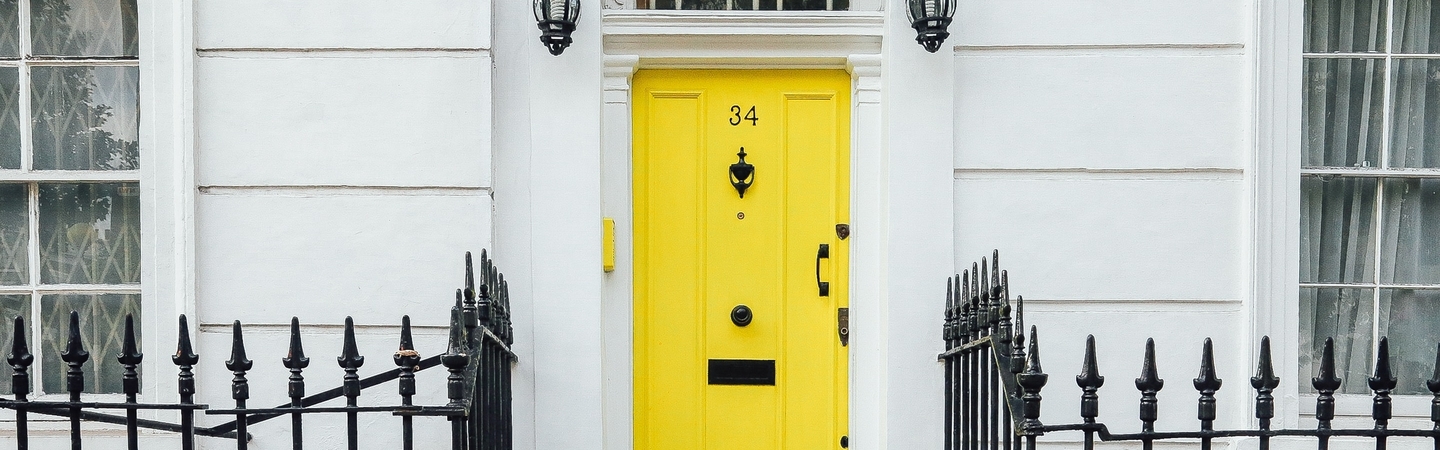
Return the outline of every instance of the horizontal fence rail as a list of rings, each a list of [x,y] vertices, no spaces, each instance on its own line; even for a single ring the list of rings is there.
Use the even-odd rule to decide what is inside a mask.
[[[1056,432],[1083,432],[1083,449],[1094,449],[1097,437],[1102,442],[1139,442],[1143,450],[1152,450],[1155,441],[1198,441],[1201,450],[1211,450],[1213,438],[1254,437],[1260,450],[1269,450],[1271,437],[1314,437],[1317,450],[1328,450],[1332,436],[1373,438],[1376,450],[1384,450],[1392,437],[1429,439],[1440,450],[1440,346],[1437,350],[1435,375],[1424,383],[1433,396],[1430,419],[1434,426],[1426,429],[1396,429],[1388,426],[1393,414],[1391,393],[1398,384],[1391,367],[1388,339],[1383,337],[1378,341],[1374,374],[1363,381],[1372,393],[1371,428],[1339,429],[1331,426],[1335,415],[1335,394],[1343,384],[1337,375],[1332,338],[1325,339],[1318,374],[1309,383],[1317,392],[1314,429],[1273,429],[1270,424],[1276,413],[1274,392],[1282,380],[1275,375],[1268,336],[1261,338],[1255,375],[1248,380],[1254,395],[1255,429],[1216,430],[1213,423],[1218,417],[1216,394],[1223,384],[1215,369],[1213,345],[1208,337],[1202,342],[1200,371],[1191,384],[1198,394],[1197,409],[1198,429],[1185,431],[1156,431],[1155,424],[1159,417],[1158,393],[1166,386],[1157,369],[1154,340],[1147,340],[1139,377],[1134,380],[1141,397],[1139,407],[1140,433],[1111,433],[1105,423],[1096,422],[1100,408],[1099,390],[1104,384],[1097,361],[1094,335],[1087,336],[1085,353],[1076,384],[1081,389],[1079,422],[1049,426],[1040,422],[1041,391],[1049,380],[1040,363],[1036,327],[1031,326],[1027,349],[1023,326],[1023,298],[1017,296],[1011,318],[1008,273],[999,269],[997,250],[987,267],[985,259],[947,281],[947,294],[943,332],[946,350],[938,356],[945,368],[945,449],[975,450],[1035,450],[1038,436]]]
[[[255,366],[246,353],[241,322],[232,323],[231,353],[224,366],[232,372],[231,391],[234,407],[226,410],[194,403],[195,381],[194,368],[201,360],[192,347],[187,317],[179,315],[177,349],[171,360],[178,370],[178,403],[139,402],[140,386],[137,369],[144,356],[137,350],[133,317],[126,316],[123,346],[116,358],[123,367],[123,402],[81,402],[85,384],[83,366],[91,358],[81,341],[79,314],[72,311],[69,318],[69,337],[60,358],[68,367],[64,378],[69,401],[30,401],[32,355],[26,342],[24,318],[15,316],[10,351],[5,359],[13,371],[13,398],[0,398],[0,408],[15,410],[16,448],[29,449],[29,414],[68,417],[72,450],[83,448],[82,421],[125,424],[128,449],[138,449],[139,428],[179,433],[181,449],[194,449],[196,436],[232,439],[239,450],[246,450],[250,440],[249,427],[273,418],[290,416],[292,428],[292,449],[304,448],[304,416],[316,414],[345,414],[347,448],[358,449],[359,414],[384,413],[399,417],[403,447],[408,450],[415,448],[414,417],[445,417],[451,422],[450,445],[455,450],[502,450],[511,448],[511,371],[516,358],[510,347],[513,335],[506,282],[486,253],[481,254],[481,284],[477,285],[470,253],[465,254],[465,283],[451,307],[447,348],[443,354],[422,358],[413,343],[409,316],[402,316],[398,349],[392,356],[397,368],[361,379],[359,372],[365,361],[356,344],[353,319],[345,318],[342,350],[336,361],[344,372],[340,387],[307,396],[304,370],[309,364],[301,340],[298,318],[291,318],[289,351],[280,362],[290,373],[287,385],[290,402],[270,408],[248,408],[250,386],[247,375]],[[443,405],[414,405],[413,396],[417,393],[415,372],[443,365],[449,373],[446,381],[448,402]],[[360,406],[361,391],[395,380],[401,399],[400,405]],[[178,410],[179,423],[136,418],[139,410]],[[196,411],[215,416],[234,416],[234,420],[207,428],[195,425]],[[345,406],[319,406],[344,396]],[[102,412],[124,410],[123,416]]]

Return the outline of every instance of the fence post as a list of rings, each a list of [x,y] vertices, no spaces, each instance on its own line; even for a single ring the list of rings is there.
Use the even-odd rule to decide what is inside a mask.
[[[469,362],[469,356],[466,352],[466,347],[464,334],[461,299],[457,298],[456,304],[452,307],[451,314],[447,353],[442,357],[442,363],[447,369],[449,373],[447,380],[447,391],[450,407],[466,408],[466,390],[464,372]],[[468,419],[467,414],[452,416],[448,419],[452,422],[452,450],[461,450],[465,448],[467,440],[466,433]]]
[[[1312,378],[1312,385],[1318,393],[1315,415],[1317,422],[1318,450],[1327,450],[1331,427],[1331,421],[1334,417],[1335,407],[1333,394],[1342,385],[1342,380],[1336,376],[1333,349],[1333,338],[1327,338],[1324,343],[1319,376]]]
[[[403,406],[413,406],[412,396],[416,394],[414,371],[421,358],[413,346],[410,317],[406,314],[402,319],[401,334],[399,348],[393,358],[395,363],[401,371],[397,383]],[[413,415],[402,415],[402,438],[404,450],[413,450]]]
[[[1197,416],[1201,423],[1201,432],[1213,432],[1213,423],[1217,414],[1215,393],[1222,387],[1222,380],[1217,377],[1213,355],[1212,340],[1207,337],[1203,344],[1201,365],[1199,375],[1193,381],[1194,386],[1200,394]],[[1201,436],[1201,450],[1210,450],[1212,442],[1211,436]]]
[[[1372,418],[1375,422],[1375,430],[1380,431],[1387,430],[1388,422],[1392,415],[1392,406],[1390,394],[1397,384],[1397,379],[1392,373],[1389,360],[1388,337],[1382,337],[1379,342],[1375,371],[1373,376],[1368,379],[1368,385],[1372,390],[1374,394],[1372,413]],[[1387,442],[1385,434],[1381,433],[1376,435],[1376,450],[1385,450]]]
[[[116,360],[124,366],[123,382],[123,391],[126,396],[126,403],[136,404],[139,391],[139,382],[137,368],[143,358],[143,354],[138,351],[134,331],[133,318],[131,314],[127,314],[125,318],[125,334],[121,351]],[[138,426],[137,409],[129,406],[126,411],[127,445],[129,450],[138,450]]]
[[[1142,394],[1139,410],[1139,415],[1142,422],[1142,433],[1149,434],[1154,433],[1154,423],[1158,418],[1158,404],[1157,393],[1163,388],[1164,380],[1159,378],[1155,360],[1154,340],[1150,337],[1147,341],[1141,376],[1135,380],[1135,385]],[[1147,437],[1142,440],[1142,446],[1144,450],[1153,450],[1153,440]]]
[[[1274,402],[1273,391],[1278,385],[1280,381],[1274,374],[1271,358],[1270,343],[1268,336],[1262,337],[1256,375],[1251,380],[1251,385],[1257,391],[1256,400],[1256,417],[1259,421],[1259,430],[1262,432],[1259,439],[1259,450],[1268,450],[1270,437],[1268,433],[1271,425],[1270,421],[1274,416]]]
[[[180,314],[179,319],[178,341],[176,354],[172,356],[172,362],[179,367],[178,384],[178,390],[181,404],[186,405],[193,404],[193,396],[195,392],[195,384],[192,369],[194,365],[198,363],[198,356],[193,351],[188,330],[188,322],[185,314]],[[194,411],[190,409],[180,409],[182,450],[194,450]]]
[[[248,447],[246,415],[243,411],[246,407],[246,401],[249,396],[248,381],[245,373],[252,368],[254,362],[247,358],[243,340],[241,322],[236,319],[233,323],[232,338],[232,353],[230,359],[224,364],[234,375],[232,382],[232,397],[235,401],[237,410],[243,410],[236,414],[236,442],[237,450],[244,450]]]
[[[1076,383],[1082,390],[1080,413],[1085,425],[1094,425],[1099,411],[1099,404],[1098,389],[1104,385],[1104,377],[1099,374],[1094,335],[1088,335],[1086,343],[1086,349],[1081,372],[1076,378]],[[1094,428],[1087,427],[1084,432],[1084,449],[1089,450],[1094,448]]]
[[[1025,371],[1017,376],[1017,383],[1023,391],[1024,413],[1025,419],[1021,430],[1026,437],[1026,450],[1036,450],[1036,438],[1043,433],[1043,425],[1039,419],[1041,411],[1041,390],[1048,380],[1048,376],[1042,370],[1038,348],[1038,337],[1036,329],[1033,325],[1030,330],[1029,348]]]
[[[30,391],[28,368],[33,362],[34,358],[28,348],[25,337],[25,326],[23,317],[15,316],[14,321],[11,351],[7,356],[7,361],[13,370],[12,381],[12,388],[17,402],[25,402]],[[16,409],[17,441],[17,450],[28,450],[28,432],[27,409]]]
[[[282,359],[282,363],[291,373],[288,379],[288,395],[291,399],[291,408],[304,408],[305,385],[302,370],[308,366],[310,359],[305,356],[301,340],[298,317],[292,317],[290,332],[290,341],[287,356]],[[291,413],[292,429],[292,450],[301,450],[303,446],[303,429],[302,414],[298,410]]]

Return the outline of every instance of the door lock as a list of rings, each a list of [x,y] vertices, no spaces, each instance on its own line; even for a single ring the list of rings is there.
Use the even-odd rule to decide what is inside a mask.
[[[839,338],[842,346],[848,346],[849,334],[849,312],[848,308],[839,308],[837,312],[837,329]]]
[[[819,296],[824,297],[829,297],[829,282],[821,281],[820,270],[820,260],[830,258],[830,246],[827,244],[820,244],[817,253],[815,264],[815,272]]]

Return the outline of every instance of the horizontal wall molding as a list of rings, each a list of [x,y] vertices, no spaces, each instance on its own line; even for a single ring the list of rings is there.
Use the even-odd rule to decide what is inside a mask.
[[[1135,181],[1233,181],[1243,180],[1244,169],[1230,168],[1200,168],[1027,168],[955,168],[954,173],[955,179],[960,180],[1112,180]]]
[[[1036,44],[992,45],[955,45],[954,50],[957,57],[966,56],[1104,56],[1108,57],[1127,56],[1245,56],[1245,48],[1243,43],[1148,43],[1146,44],[1058,44],[1054,45]]]
[[[197,188],[201,194],[217,196],[298,196],[302,197],[321,196],[489,196],[493,190],[489,187],[425,186],[363,186],[341,185],[202,185]]]
[[[603,46],[607,54],[638,55],[642,67],[686,67],[735,66],[814,68],[844,68],[844,58],[854,54],[879,54],[884,35],[885,13],[868,11],[782,11],[759,13],[751,11],[673,11],[651,10],[606,10],[602,17]],[[832,60],[817,65],[817,60],[824,58]],[[667,64],[666,59],[679,59]]]
[[[267,58],[373,58],[377,57],[392,58],[446,58],[488,56],[490,49],[475,47],[464,48],[450,47],[405,48],[350,48],[346,47],[324,48],[234,47],[196,48],[197,56],[204,58],[227,58],[244,59]]]
[[[1178,313],[1203,313],[1236,314],[1241,313],[1245,302],[1239,299],[1089,299],[1025,298],[1024,303],[1026,311],[1034,313],[1071,312],[1104,314],[1157,313],[1173,312]],[[1033,324],[1042,326],[1043,332],[1044,321]]]

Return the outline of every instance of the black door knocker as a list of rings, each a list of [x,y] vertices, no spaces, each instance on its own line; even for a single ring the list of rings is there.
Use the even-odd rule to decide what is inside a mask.
[[[745,190],[749,188],[754,182],[754,166],[745,161],[746,153],[742,146],[738,154],[739,161],[729,166],[730,181],[739,194],[740,198],[743,198]]]

